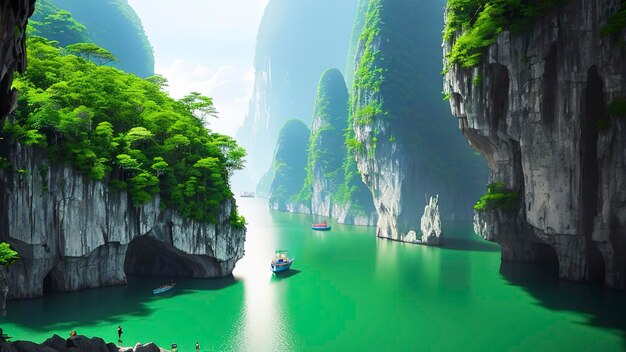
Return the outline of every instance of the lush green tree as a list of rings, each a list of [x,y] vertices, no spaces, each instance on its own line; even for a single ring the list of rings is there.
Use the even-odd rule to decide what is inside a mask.
[[[7,266],[13,264],[19,260],[19,256],[17,252],[13,250],[9,244],[5,242],[1,242],[3,243],[0,243],[0,266]]]
[[[246,153],[232,138],[215,133],[205,128],[199,116],[216,115],[211,99],[194,93],[180,101],[170,98],[161,89],[160,85],[108,66],[102,66],[67,53],[72,50],[63,49],[43,37],[28,39],[29,67],[25,73],[16,78],[15,85],[20,91],[19,104],[13,122],[5,124],[3,135],[26,144],[46,147],[53,157],[66,161],[89,177],[109,182],[115,188],[127,190],[134,204],[140,206],[160,194],[164,206],[175,210],[185,217],[201,221],[214,222],[223,202],[233,196],[227,181],[234,170],[242,168]]]
[[[90,60],[100,65],[105,65],[112,62],[117,62],[119,61],[111,52],[92,43],[77,43],[69,45],[64,49],[69,53]]]
[[[212,98],[204,96],[200,93],[196,92],[192,92],[179,100],[186,108],[190,111],[204,124],[208,124],[208,118],[211,117],[218,118],[218,113],[213,104]]]

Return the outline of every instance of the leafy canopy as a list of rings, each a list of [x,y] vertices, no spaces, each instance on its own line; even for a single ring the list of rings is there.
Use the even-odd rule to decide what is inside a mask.
[[[91,179],[108,181],[114,188],[127,190],[135,205],[140,206],[160,194],[163,206],[174,209],[187,218],[208,222],[215,222],[222,203],[233,196],[228,183],[232,171],[242,168],[246,152],[230,137],[215,133],[205,128],[195,113],[216,114],[210,98],[194,93],[178,102],[161,91],[163,80],[146,80],[111,67],[98,65],[70,54],[73,50],[63,49],[40,36],[28,39],[29,69],[15,79],[15,86],[20,90],[19,105],[13,122],[5,124],[4,134],[27,145],[46,147],[52,157],[68,162]]]
[[[3,243],[0,243],[0,266],[5,266],[5,267],[14,263],[18,261],[19,260],[19,256],[17,252],[13,250],[9,244],[5,242],[1,242]]]
[[[447,58],[451,64],[458,64],[466,68],[474,67],[481,63],[485,48],[495,43],[499,34],[506,30],[516,33],[528,30],[538,17],[557,5],[567,2],[566,0],[449,0],[447,17],[443,36],[445,41],[453,41],[455,33],[460,33],[454,42]]]

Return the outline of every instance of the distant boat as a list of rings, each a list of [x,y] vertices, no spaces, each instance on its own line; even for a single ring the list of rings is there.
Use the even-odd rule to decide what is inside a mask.
[[[153,290],[153,294],[155,295],[163,293],[168,291],[172,289],[176,284],[175,282],[171,282],[170,284],[167,284],[159,287]]]
[[[329,226],[325,221],[324,223],[312,224],[312,229],[318,231],[327,231],[331,230],[331,226]]]
[[[276,253],[271,263],[271,271],[275,273],[283,271],[288,270],[292,264],[295,258],[288,258],[288,251],[279,249],[274,253]]]
[[[240,197],[245,198],[255,198],[255,193],[253,192],[242,192],[244,193],[240,194]]]

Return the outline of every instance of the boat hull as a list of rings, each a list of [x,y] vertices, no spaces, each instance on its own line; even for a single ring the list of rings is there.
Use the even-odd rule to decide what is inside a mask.
[[[319,231],[329,231],[331,230],[331,226],[319,227],[314,227],[316,226],[312,227],[312,230]]]
[[[289,269],[293,262],[293,259],[285,263],[275,264],[271,264],[270,266],[270,270],[275,273],[285,271]]]
[[[153,295],[156,295],[164,293],[169,291],[175,286],[172,286],[168,287],[161,287],[153,290]]]

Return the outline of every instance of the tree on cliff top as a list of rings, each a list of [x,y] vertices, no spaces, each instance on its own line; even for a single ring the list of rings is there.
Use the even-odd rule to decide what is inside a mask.
[[[17,252],[13,250],[9,244],[5,242],[1,242],[3,243],[0,243],[0,266],[7,266],[13,264],[19,260],[19,256]]]

